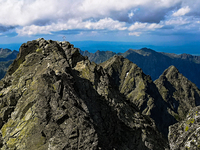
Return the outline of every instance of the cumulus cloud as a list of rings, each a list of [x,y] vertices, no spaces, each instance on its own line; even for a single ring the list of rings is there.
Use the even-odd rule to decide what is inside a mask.
[[[164,24],[169,25],[180,25],[189,24],[190,22],[191,21],[185,18],[173,18],[164,22],[166,23]]]
[[[129,35],[132,36],[140,36],[141,34],[141,32],[130,32]]]
[[[36,0],[1,0],[0,5],[0,11],[1,9],[0,18],[0,24],[7,25],[18,26],[24,26],[34,24],[45,25],[53,22],[57,22],[59,20],[64,20],[66,21],[73,18],[81,18],[82,20],[92,18],[100,19],[108,17],[119,21],[128,19],[128,12],[132,9],[142,8],[136,14],[138,19],[143,18],[143,21],[148,18],[156,18],[155,11],[157,15],[162,14],[159,18],[163,18],[165,14],[165,10],[170,8],[176,6],[180,0],[164,0],[166,1],[161,0],[157,1],[151,0],[142,0],[138,1],[128,0],[120,1],[122,0],[104,0],[100,1],[90,0],[75,0],[77,1],[69,0]]]
[[[18,28],[16,31],[18,34],[22,36],[27,35],[46,34],[51,34],[51,32],[54,32],[64,30],[82,29],[85,30],[101,30],[105,29],[110,30],[124,30],[128,27],[125,27],[125,23],[122,23],[118,21],[113,20],[110,18],[106,18],[104,19],[100,19],[100,20],[96,22],[88,21],[84,21],[75,19],[71,19],[66,22],[53,23],[49,25],[43,26],[32,25],[30,26],[26,26],[22,28]]]
[[[129,31],[140,30],[153,30],[158,28],[162,28],[164,26],[159,24],[153,23],[151,24],[147,23],[143,23],[137,22],[135,23],[128,28]]]
[[[200,2],[197,0],[188,1],[188,0],[125,0],[103,0],[99,1],[95,0],[47,0],[0,0],[0,32],[4,32],[8,30],[13,30],[14,27],[17,33],[22,36],[23,35],[50,34],[54,32],[65,30],[74,30],[78,29],[83,30],[110,30],[127,31],[127,34],[131,34],[146,31],[152,31],[152,32],[165,26],[174,26],[192,24],[192,18],[200,18]],[[131,31],[137,31],[135,32],[129,32]]]
[[[187,6],[183,8],[182,8],[177,11],[173,13],[173,16],[183,16],[188,13],[190,12],[190,8]]]

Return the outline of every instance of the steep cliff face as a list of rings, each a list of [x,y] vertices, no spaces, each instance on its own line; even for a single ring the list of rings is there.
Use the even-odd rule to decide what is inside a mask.
[[[156,150],[168,149],[168,143],[163,139],[161,134],[157,130],[154,121],[147,116],[141,114],[136,106],[128,101],[123,92],[120,93],[118,87],[108,73],[100,66],[90,62],[86,57],[80,55],[79,50],[69,43],[65,42],[47,41],[43,39],[39,39],[23,44],[20,48],[19,54],[10,67],[5,77],[0,82],[0,108],[1,150],[9,149],[14,150],[43,150],[92,149],[131,149],[149,149]]]
[[[112,78],[116,85],[117,85],[120,92],[121,93],[126,96],[129,101],[137,106],[144,115],[147,115],[151,117],[155,122],[160,132],[161,131],[167,138],[168,132],[168,127],[173,124],[177,122],[172,115],[167,112],[168,106],[168,105],[163,99],[158,90],[156,86],[152,81],[150,76],[144,74],[142,70],[138,66],[127,59],[123,58],[125,57],[115,55],[115,56],[110,59],[107,61],[100,64],[108,73]]]
[[[163,98],[169,105],[170,106],[168,110],[169,113],[173,115],[176,119],[178,121],[185,119],[186,116],[189,110],[194,107],[200,105],[200,92],[196,85],[190,81],[179,72],[176,67],[172,66],[169,67],[169,68],[165,70],[163,74],[155,81],[156,86],[158,87],[159,91]]]
[[[170,149],[173,150],[183,149],[190,150],[196,150],[200,149],[200,108],[199,106],[191,109],[188,114],[184,120],[178,123],[171,126],[170,125],[169,132],[170,130],[169,134],[168,139],[169,137]]]

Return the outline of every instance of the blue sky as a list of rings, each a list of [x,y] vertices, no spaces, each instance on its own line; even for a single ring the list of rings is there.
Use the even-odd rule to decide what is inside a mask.
[[[21,43],[41,37],[61,41],[63,40],[62,36],[65,36],[67,41],[83,41],[87,40],[100,41],[120,41],[138,43],[143,43],[162,46],[168,45],[175,46],[194,45],[198,48],[200,48],[200,25],[200,0],[119,0],[103,0],[99,1],[95,0],[33,0],[0,0],[0,44]]]

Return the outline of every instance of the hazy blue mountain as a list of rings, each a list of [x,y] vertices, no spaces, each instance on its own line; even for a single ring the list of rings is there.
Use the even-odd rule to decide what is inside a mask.
[[[11,51],[10,49],[6,49],[0,48],[0,79],[3,78],[6,73],[6,69],[7,70],[9,66],[17,56],[18,52],[19,51]]]
[[[11,51],[10,49],[6,49],[0,48],[0,61],[7,61],[15,59],[18,53],[19,52],[15,50]]]
[[[103,62],[107,60],[116,54],[117,53],[115,53],[111,51],[100,51],[98,50],[97,52],[93,53],[91,53],[86,50],[87,51],[81,51],[80,49],[80,53],[84,56],[88,56],[89,60],[93,61],[98,64]]]

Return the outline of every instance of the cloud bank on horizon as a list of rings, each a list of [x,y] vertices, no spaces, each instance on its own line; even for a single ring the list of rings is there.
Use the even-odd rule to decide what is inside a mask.
[[[96,35],[100,33],[108,33],[110,32],[123,33],[123,35],[138,37],[142,35],[153,34],[161,35],[182,34],[200,34],[200,0],[124,0],[103,0],[99,1],[93,0],[50,0],[0,0],[0,36],[8,36],[22,37],[38,35],[48,35],[61,34],[64,30],[68,34],[76,34],[81,35],[85,34]]]

